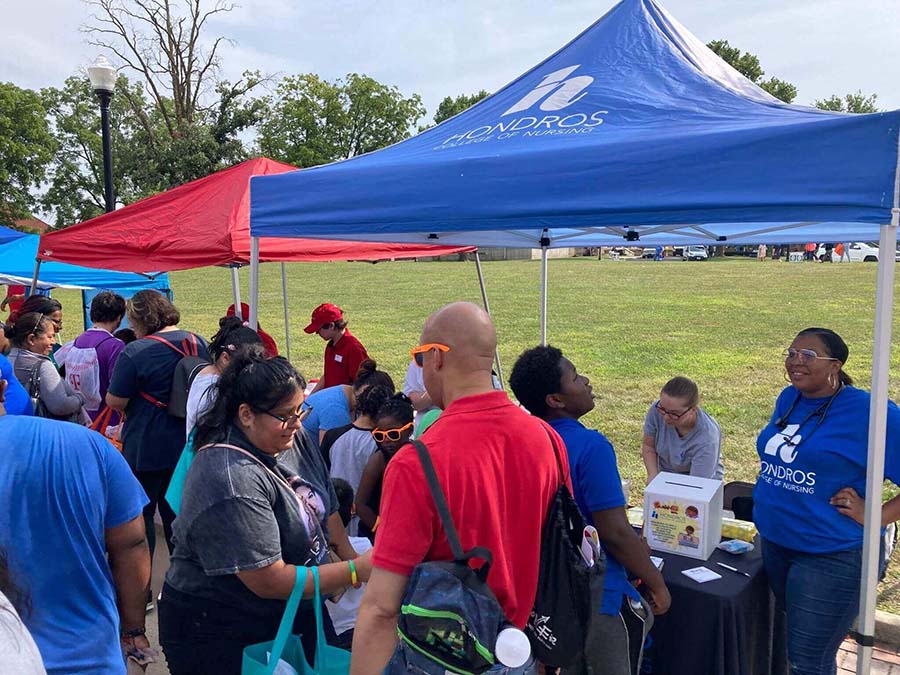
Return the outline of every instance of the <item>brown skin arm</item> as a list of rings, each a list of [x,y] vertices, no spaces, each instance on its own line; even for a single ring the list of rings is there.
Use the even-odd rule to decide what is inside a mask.
[[[649,589],[649,601],[655,614],[664,614],[671,606],[671,597],[660,572],[651,561],[645,545],[628,522],[625,509],[621,507],[592,512],[592,518],[601,540],[605,547],[626,570],[642,579]]]
[[[865,501],[852,487],[844,487],[831,498],[830,503],[842,514],[852,519],[860,525],[864,525]],[[883,504],[882,509],[881,526],[884,527],[900,519],[900,494]]]
[[[119,397],[107,392],[105,399],[107,405],[114,410],[120,412],[124,412],[130,400],[131,399]]]
[[[381,452],[374,452],[370,458],[364,470],[356,496],[355,500],[356,512],[362,522],[371,529],[375,524],[377,515],[368,504],[379,477],[383,475],[385,468],[385,463]]]
[[[647,474],[647,485],[659,474],[658,460],[658,456],[655,445],[655,438],[651,435],[644,433],[642,443],[642,457]]]
[[[409,577],[381,569],[376,567],[373,571],[361,603],[355,628],[352,649],[351,675],[376,675],[383,671],[395,649],[398,641],[397,626],[401,603],[409,581]]]
[[[359,555],[351,545],[346,529],[342,521],[339,513],[335,512],[329,516],[327,522],[329,537],[329,544],[342,560],[356,559]]]
[[[122,632],[145,627],[145,608],[150,582],[151,561],[142,514],[132,520],[105,531],[105,541],[117,599]],[[150,647],[146,637],[122,638],[122,646],[134,644],[138,648]]]
[[[296,577],[296,566],[279,561],[260,569],[238,572],[237,575],[247,588],[260,598],[286,600],[292,592]],[[348,562],[338,562],[318,566],[321,593],[330,593],[344,590],[352,581]],[[371,551],[354,559],[359,581],[364,582],[368,580],[371,573]],[[308,573],[302,597],[307,598],[314,596],[314,583],[312,575]]]

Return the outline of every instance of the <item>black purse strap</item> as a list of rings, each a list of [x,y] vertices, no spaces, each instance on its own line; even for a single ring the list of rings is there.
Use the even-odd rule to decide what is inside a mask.
[[[466,553],[463,549],[444,494],[439,482],[427,448],[419,439],[410,441],[415,447],[427,481],[428,485],[451,548],[455,562],[467,564],[470,559],[477,558],[485,561],[484,565],[477,571],[485,579],[492,563],[492,554],[487,548],[475,546]]]

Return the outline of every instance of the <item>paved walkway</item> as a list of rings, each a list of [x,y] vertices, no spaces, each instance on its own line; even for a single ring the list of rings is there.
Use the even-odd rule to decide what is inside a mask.
[[[900,653],[897,648],[876,643],[873,653],[873,657],[870,671],[871,675],[900,675]],[[848,675],[856,673],[857,659],[857,646],[855,642],[849,639],[844,641],[838,653],[837,662],[839,675]]]

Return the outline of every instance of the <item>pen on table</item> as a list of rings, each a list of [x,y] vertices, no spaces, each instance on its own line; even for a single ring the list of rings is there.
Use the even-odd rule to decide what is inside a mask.
[[[727,564],[720,562],[715,563],[719,566],[738,574],[741,574],[749,578],[753,578],[748,572],[740,570],[734,567]]]

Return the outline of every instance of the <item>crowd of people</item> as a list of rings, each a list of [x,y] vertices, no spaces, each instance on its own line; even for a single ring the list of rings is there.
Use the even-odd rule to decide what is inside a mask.
[[[586,523],[595,526],[606,561],[606,573],[592,592],[592,611],[583,650],[564,672],[635,675],[653,615],[668,612],[673,599],[642,538],[630,525],[615,450],[607,438],[581,421],[596,405],[590,381],[560,349],[542,345],[525,351],[514,364],[509,383],[518,405],[498,386],[492,367],[498,339],[489,315],[472,303],[452,303],[430,315],[413,350],[401,392],[350,330],[342,309],[330,303],[317,306],[305,331],[325,340],[323,374],[313,386],[278,351],[273,338],[248,327],[231,306],[209,340],[181,327],[181,313],[157,291],[142,291],[126,300],[111,292],[98,293],[90,307],[91,327],[72,341],[61,345],[62,305],[45,295],[23,298],[0,335],[0,432],[6,457],[0,464],[0,671],[22,673],[125,673],[125,656],[143,665],[157,656],[146,638],[147,613],[156,609],[160,644],[171,674],[240,673],[244,647],[273,640],[300,567],[317,567],[327,643],[351,650],[353,674],[428,670],[420,653],[398,637],[398,617],[415,568],[423,562],[455,557],[412,437],[424,442],[464,551],[481,547],[491,552],[487,583],[511,626],[525,628],[538,592],[542,532],[561,481],[568,486]],[[793,674],[833,673],[836,651],[855,618],[859,592],[870,396],[844,370],[850,351],[838,334],[823,328],[801,330],[784,354],[786,386],[756,444],[762,467],[753,496],[766,573],[779,606],[786,614],[788,656]],[[723,480],[722,428],[701,405],[697,383],[679,375],[666,382],[644,418],[641,452],[648,484],[662,471]],[[889,404],[885,476],[900,481],[900,408]],[[317,648],[315,601],[302,603],[293,626],[310,660]],[[162,588],[150,588],[158,513],[170,561]],[[900,519],[899,496],[882,505],[882,524]],[[496,667],[497,672],[536,673],[541,665],[532,658],[516,668]],[[311,575],[302,592],[315,598]],[[134,335],[119,332],[124,318]]]

